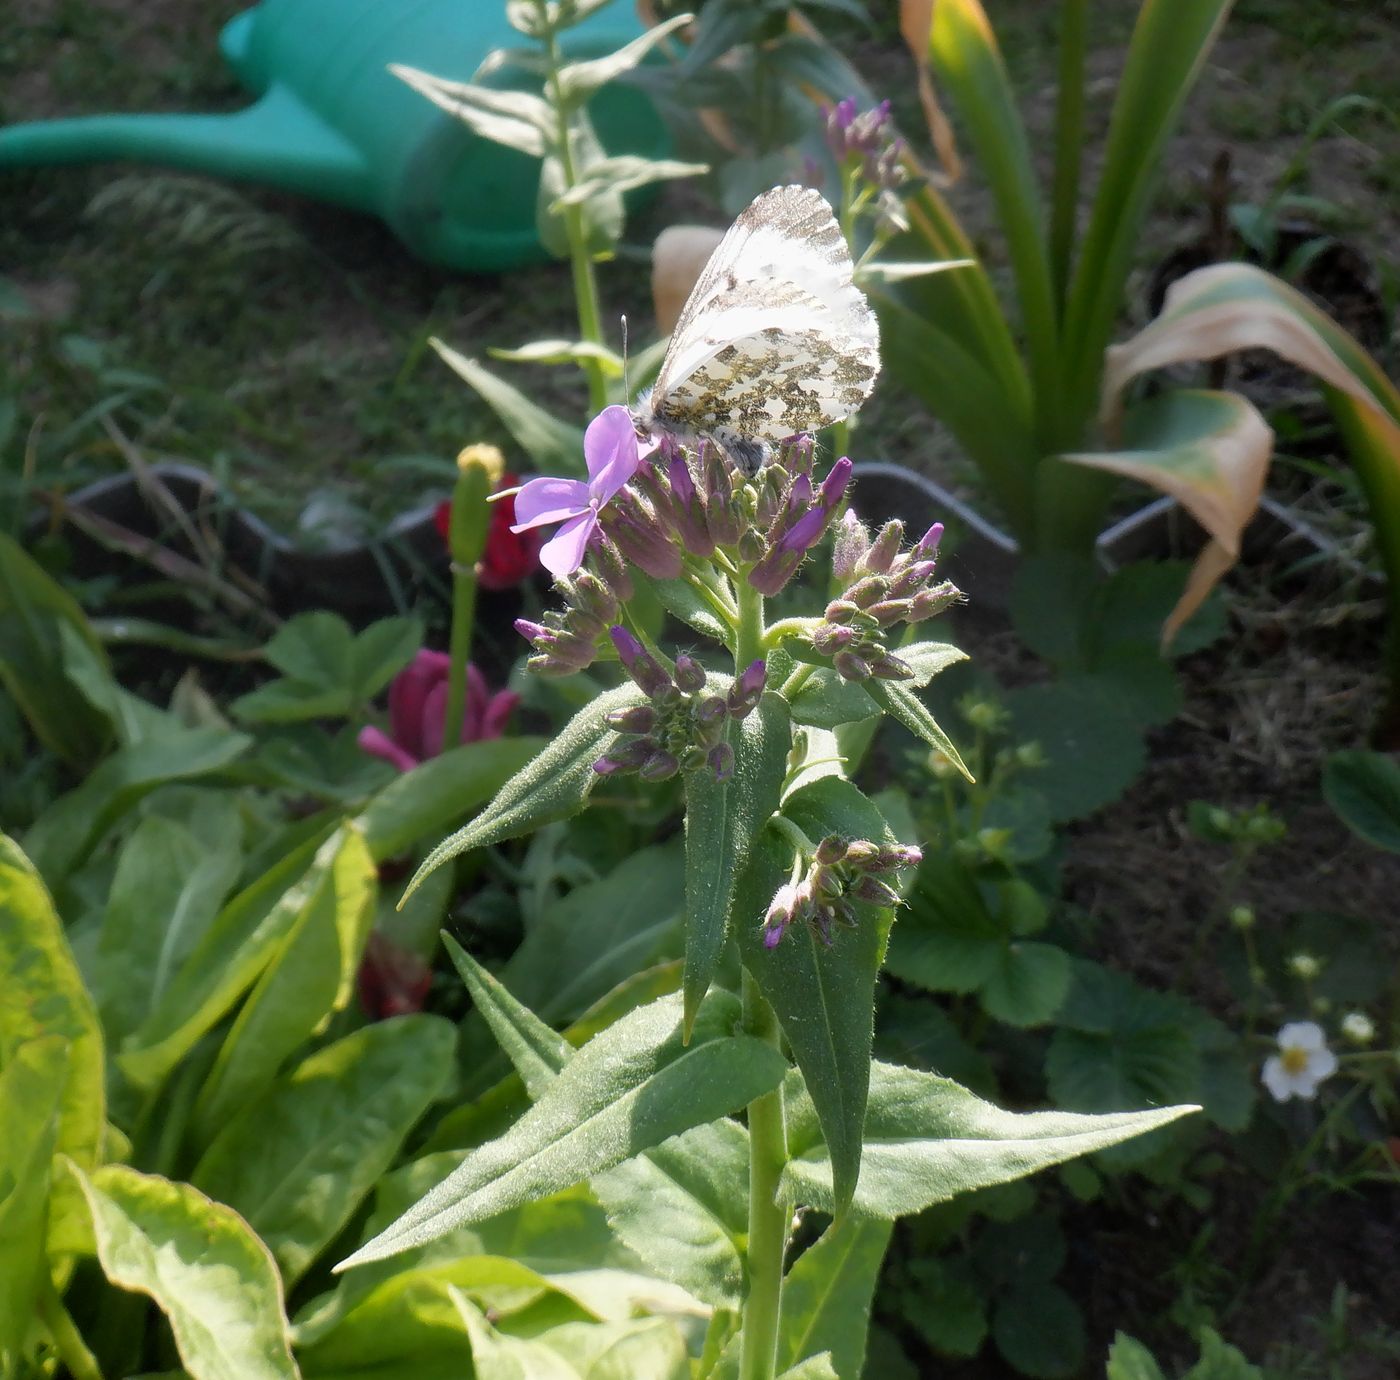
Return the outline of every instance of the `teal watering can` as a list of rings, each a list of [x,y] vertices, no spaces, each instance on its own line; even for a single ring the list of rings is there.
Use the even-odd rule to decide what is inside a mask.
[[[220,49],[240,80],[259,100],[243,111],[225,115],[108,115],[21,124],[0,129],[0,167],[124,160],[152,163],[274,186],[380,216],[415,255],[463,271],[504,269],[546,258],[535,231],[539,160],[481,138],[390,74],[387,64],[400,62],[452,80],[477,80],[496,88],[540,90],[540,78],[506,62],[477,79],[476,71],[491,51],[529,43],[506,23],[502,0],[265,0],[231,20],[220,34]],[[589,112],[607,152],[659,157],[669,151],[665,130],[648,98],[636,88],[610,83],[590,101]],[[612,51],[643,32],[629,5],[619,0],[560,36],[568,59],[593,58]]]

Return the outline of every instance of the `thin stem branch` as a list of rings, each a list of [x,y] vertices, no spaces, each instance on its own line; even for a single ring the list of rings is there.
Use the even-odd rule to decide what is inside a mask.
[[[771,1380],[775,1373],[783,1277],[783,1261],[789,1226],[788,1204],[779,1197],[779,1185],[787,1153],[782,1086],[748,1104],[748,1122],[750,1147],[749,1217],[747,1251],[747,1289],[743,1307],[740,1380]],[[780,1040],[778,1020],[748,971],[743,972],[743,1025],[747,1033],[778,1047]]]
[[[463,567],[454,561],[452,615],[449,649],[450,658],[447,700],[444,721],[443,750],[461,744],[465,726],[467,668],[471,653],[478,582],[475,567]]]
[[[47,1331],[64,1365],[76,1380],[103,1380],[100,1365],[82,1337],[57,1292],[45,1264],[41,1269],[39,1282],[38,1311],[41,1322]]]

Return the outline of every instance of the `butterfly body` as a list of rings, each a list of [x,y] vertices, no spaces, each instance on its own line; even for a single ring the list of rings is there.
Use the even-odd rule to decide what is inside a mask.
[[[813,432],[848,417],[870,396],[879,368],[878,328],[869,304],[854,283],[849,252],[827,201],[813,189],[788,185],[762,194],[737,218],[703,270],[682,311],[652,392],[639,400],[633,415],[641,431],[669,433],[687,441],[706,437],[724,449],[746,474],[756,473],[771,446],[794,434]]]

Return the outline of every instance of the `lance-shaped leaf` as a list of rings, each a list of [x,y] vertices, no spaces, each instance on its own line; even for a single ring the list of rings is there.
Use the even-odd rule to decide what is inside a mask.
[[[313,1054],[246,1108],[215,1138],[191,1178],[197,1187],[236,1210],[271,1249],[290,1288],[348,1220],[391,1163],[408,1133],[452,1074],[455,1041],[453,1025],[437,1016],[411,1015],[370,1025]]]
[[[727,739],[734,751],[734,768],[725,781],[717,781],[708,767],[687,773],[685,780],[686,902],[686,955],[684,985],[687,1032],[711,983],[728,933],[736,886],[746,867],[753,843],[778,805],[792,739],[787,706],[779,694],[764,693],[757,708],[741,720],[728,722]],[[713,676],[721,695],[726,687]]]
[[[868,694],[895,719],[909,731],[944,754],[969,782],[974,780],[952,741],[917,694],[901,682],[873,679],[863,683]]]
[[[1215,584],[1238,558],[1241,534],[1258,506],[1272,452],[1273,432],[1252,404],[1237,394],[1199,390],[1180,390],[1133,407],[1125,422],[1127,449],[1104,453],[1079,453],[1062,457],[1076,463],[1137,479],[1175,497],[1212,536],[1196,560],[1181,597],[1163,627],[1164,646],[1199,607]]]
[[[426,875],[463,852],[495,844],[534,830],[546,823],[570,817],[581,810],[599,775],[592,768],[618,734],[605,721],[610,712],[647,702],[642,692],[629,682],[593,699],[581,709],[542,752],[504,784],[489,805],[472,821],[434,848],[419,868],[405,892],[405,897],[418,886]]]
[[[1400,393],[1358,342],[1300,293],[1264,271],[1246,264],[1219,264],[1197,270],[1171,285],[1159,317],[1132,339],[1108,351],[1102,407],[1105,432],[1114,434],[1127,384],[1143,372],[1191,360],[1211,359],[1243,349],[1266,348],[1316,376],[1327,387],[1349,442],[1367,436],[1371,443],[1358,447],[1355,458],[1368,495],[1392,585],[1400,571],[1400,511],[1391,500],[1400,497]],[[1210,528],[1217,541],[1229,549],[1230,542]]]
[[[873,1067],[860,1176],[853,1201],[856,1212],[887,1219],[913,1214],[965,1192],[1012,1181],[1044,1168],[1123,1142],[1200,1109],[1190,1105],[1099,1115],[1049,1111],[1020,1114],[1002,1111],[948,1080],[914,1069],[875,1062]],[[789,1161],[782,1180],[797,1200],[831,1211],[840,1200],[833,1192],[831,1155],[822,1141],[816,1104],[800,1096],[789,1098]]]
[[[469,384],[495,412],[508,431],[542,473],[567,476],[584,474],[583,431],[554,417],[517,389],[480,365],[477,361],[462,355],[435,337],[429,343],[448,366]]]
[[[876,1281],[892,1229],[888,1221],[850,1216],[828,1228],[819,1240],[799,1257],[783,1284],[777,1365],[781,1370],[814,1356],[829,1352],[838,1375],[860,1376],[865,1362],[865,1348]]]
[[[915,62],[919,93],[931,143],[938,155],[944,178],[949,184],[958,181],[963,171],[952,126],[938,101],[929,68],[929,46],[934,0],[900,0],[900,32]]]
[[[90,1208],[98,1257],[106,1277],[121,1288],[148,1294],[168,1317],[182,1364],[192,1380],[298,1380],[299,1372],[292,1357],[281,1282],[270,1253],[233,1209],[210,1200],[191,1186],[111,1164],[89,1175],[72,1166]]]
[[[542,158],[555,137],[556,121],[548,103],[540,96],[525,92],[497,89],[480,85],[446,80],[405,65],[389,64],[390,72],[449,114],[460,120],[479,136],[536,158]]]
[[[726,1119],[695,1128],[594,1178],[593,1188],[618,1236],[660,1275],[716,1307],[738,1307],[742,1297],[743,1267],[738,1243],[747,1228],[748,1135],[737,1123]],[[532,1100],[539,1100],[575,1052],[572,1045],[521,1003],[449,937],[444,936],[447,949],[497,1039],[511,1059]]]
[[[826,947],[807,924],[795,924],[774,949],[765,948],[761,932],[766,911],[779,886],[786,881],[794,849],[772,826],[761,835],[735,901],[734,919],[742,960],[777,1015],[815,1105],[837,1177],[836,1209],[843,1212],[854,1191],[861,1158],[861,1137],[869,1079],[874,984],[892,919],[891,911],[856,902],[858,924],[852,929],[836,928],[831,947]],[[876,807],[847,780],[829,775],[797,790],[784,801],[781,812],[815,842],[830,834],[888,844],[897,842]]]
[[[550,338],[534,341],[513,349],[490,347],[487,352],[494,358],[505,362],[549,364],[573,363],[582,368],[596,363],[609,379],[623,378],[624,363],[620,355],[601,343]]]
[[[347,824],[324,847],[333,854],[326,870],[253,989],[227,1035],[195,1105],[193,1122],[206,1141],[252,1097],[269,1084],[283,1061],[349,1003],[374,910],[378,874],[360,831]]]
[[[581,205],[603,192],[617,194],[658,182],[702,175],[709,171],[709,165],[672,160],[650,159],[633,155],[617,155],[594,162],[575,183],[550,203],[550,211],[557,215],[567,207]]]
[[[687,1047],[682,1043],[680,999],[668,996],[633,1012],[593,1039],[569,1061],[553,1084],[507,1134],[472,1153],[461,1166],[394,1223],[336,1268],[341,1270],[430,1242],[459,1225],[476,1221],[573,1185],[681,1132],[721,1117],[777,1086],[787,1066],[782,1056],[768,1044],[746,1036],[723,1036]]]
[[[568,64],[558,72],[558,82],[561,93],[567,101],[576,102],[585,99],[602,86],[638,66],[652,49],[671,34],[695,20],[693,14],[683,13],[674,16],[648,30],[637,38],[603,57]]]

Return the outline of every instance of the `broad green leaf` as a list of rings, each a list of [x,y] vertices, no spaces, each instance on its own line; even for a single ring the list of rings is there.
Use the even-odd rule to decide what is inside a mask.
[[[929,991],[976,992],[992,975],[1009,939],[1005,928],[989,911],[971,873],[950,856],[932,855],[922,864],[907,899],[908,912],[892,935],[886,966],[901,980],[916,983]]]
[[[569,1043],[513,996],[510,991],[464,951],[450,935],[444,934],[444,943],[449,955],[472,996],[474,1007],[485,1019],[497,1041],[509,1058],[532,1100],[538,1100],[552,1083],[574,1051]]]
[[[769,902],[789,874],[793,846],[770,828],[761,835],[735,900],[735,924],[742,960],[777,1015],[817,1110],[836,1173],[835,1208],[843,1213],[856,1186],[869,1077],[874,981],[884,953],[892,917],[889,911],[856,902],[858,924],[852,930],[838,928],[828,949],[807,925],[795,925],[773,950],[763,947],[762,924]],[[882,843],[895,842],[878,810],[850,782],[838,777],[823,777],[785,799],[781,812],[815,842],[830,834]]]
[[[1069,988],[1071,977],[1071,960],[1064,950],[1051,944],[1013,939],[1002,948],[999,960],[981,985],[979,997],[986,1011],[995,1019],[1013,1026],[1029,1028],[1046,1024],[1060,1007]]]
[[[292,1287],[341,1228],[391,1163],[410,1130],[446,1084],[452,1072],[455,1040],[451,1024],[435,1016],[411,1015],[370,1025],[315,1053],[244,1109],[214,1140],[192,1175],[194,1185],[237,1211],[273,1252],[286,1284]]]
[[[141,797],[165,782],[195,778],[226,768],[252,744],[249,737],[215,728],[186,729],[173,727],[161,737],[145,740],[108,756],[81,784],[48,807],[26,835],[26,848],[41,874],[55,890],[78,868],[107,829]]]
[[[378,862],[406,851],[422,840],[451,825],[488,800],[545,745],[543,739],[531,736],[516,736],[462,744],[401,774],[373,796],[358,819],[373,857]]]
[[[439,340],[433,339],[429,342],[446,363],[476,391],[491,408],[541,473],[564,476],[584,474],[582,429],[566,424],[545,411],[523,393],[481,366],[478,362],[460,354]]]
[[[1133,1338],[1118,1331],[1109,1352],[1105,1380],[1166,1380],[1165,1376],[1147,1348]]]
[[[434,848],[419,868],[408,888],[410,892],[428,873],[466,851],[499,843],[580,811],[598,777],[592,766],[617,736],[605,721],[611,711],[646,702],[644,694],[629,682],[598,696],[578,712],[547,747],[503,785],[488,806],[471,822]]]
[[[84,986],[61,923],[39,876],[16,843],[0,832],[0,1004],[0,1070],[6,1069],[23,1047],[52,1036],[65,1042],[55,1149],[86,1169],[101,1159],[105,1122],[104,1048],[99,1018],[93,999]],[[71,1184],[63,1182],[56,1187],[49,1213],[49,1235],[61,1234],[70,1215],[81,1211]]]
[[[724,1119],[694,1128],[593,1179],[593,1188],[619,1238],[660,1277],[669,1280],[715,1308],[739,1308],[744,1280],[741,1245],[747,1233],[749,1147],[747,1131],[732,1120]]]
[[[991,24],[979,0],[939,0],[934,6],[929,45],[930,62],[942,89],[951,94],[976,149],[980,166],[993,194],[1016,279],[1038,407],[1042,414],[1055,406],[1061,374],[1058,314],[1054,298],[1045,233],[1045,218],[1025,126],[1019,114]]]
[[[434,104],[464,123],[478,136],[536,158],[542,158],[555,137],[555,115],[541,96],[521,91],[501,90],[477,84],[449,81],[401,64],[391,63],[388,70]]]
[[[1067,407],[1070,417],[1088,417],[1098,401],[1104,352],[1122,310],[1125,284],[1141,245],[1141,223],[1161,174],[1162,156],[1187,96],[1230,9],[1231,0],[1148,0],[1140,7],[1125,66],[1117,87],[1103,166],[1066,302],[1063,340],[1066,356]]]
[[[77,602],[38,565],[12,537],[0,531],[0,681],[24,715],[41,744],[73,766],[94,762],[111,737],[107,722],[65,672],[60,631],[65,626],[75,634],[110,678],[104,650]]]
[[[20,1373],[19,1358],[24,1354],[33,1323],[43,1271],[47,1270],[46,1235],[52,1161],[54,1156],[69,1045],[61,1035],[45,1035],[6,1050],[0,1068],[0,1113],[6,1129],[0,1140],[0,1371]]]
[[[921,699],[903,683],[873,679],[864,683],[867,693],[889,714],[913,734],[944,754],[970,783],[973,779],[952,741],[939,725]]]
[[[469,1335],[474,1374],[507,1378],[511,1380],[584,1380],[582,1372],[568,1362],[539,1338],[522,1338],[499,1332],[462,1292],[452,1289],[451,1296]]]
[[[1196,1109],[1185,1105],[1096,1116],[1062,1112],[1011,1113],[1002,1111],[951,1082],[931,1074],[876,1062],[873,1067],[860,1176],[853,1201],[856,1212],[885,1219],[906,1216],[974,1189],[1012,1182],[1040,1169],[1110,1146],[1168,1123]],[[830,1211],[837,1201],[832,1191],[831,1162],[813,1110],[804,1099],[793,1099],[789,1125],[790,1160],[783,1181],[797,1200]]]
[[[835,1368],[831,1353],[823,1352],[808,1358],[787,1370],[782,1372],[777,1380],[843,1380]]]
[[[281,1283],[272,1256],[233,1209],[212,1201],[191,1186],[111,1164],[88,1175],[73,1167],[91,1212],[99,1260],[108,1279],[121,1288],[151,1296],[169,1320],[182,1364],[193,1380],[297,1380],[298,1371],[291,1354]]]
[[[778,1051],[748,1036],[729,1036],[685,1047],[681,1039],[679,1002],[665,997],[626,1016],[579,1051],[543,1095],[505,1136],[476,1151],[454,1172],[394,1224],[343,1262],[338,1269],[383,1258],[435,1239],[459,1224],[480,1220],[602,1172],[669,1137],[729,1113],[779,1084],[786,1065]]]
[[[154,1089],[210,1029],[219,1022],[257,979],[320,886],[334,858],[336,849],[325,847],[330,826],[324,826],[272,862],[259,878],[229,901],[172,982],[170,988],[135,1033],[126,1040],[117,1061],[125,1075],[139,1088]]]
[[[323,846],[322,855],[330,855],[317,885],[266,966],[227,1035],[195,1105],[192,1123],[206,1142],[252,1097],[268,1085],[284,1060],[348,1004],[374,912],[377,872],[361,833],[352,825],[343,828]]]
[[[725,736],[734,752],[734,768],[727,781],[717,781],[707,767],[685,774],[686,913],[686,954],[684,988],[687,1030],[691,1024],[710,985],[728,934],[737,883],[746,868],[753,844],[778,806],[786,772],[792,734],[786,704],[779,695],[767,692],[755,710],[740,721],[729,720]]]
[[[1200,1334],[1201,1356],[1196,1365],[1184,1375],[1183,1380],[1263,1380],[1263,1372],[1249,1362],[1239,1350],[1227,1343],[1209,1327],[1201,1327]]]
[[[819,1354],[828,1353],[838,1376],[860,1376],[863,1370],[873,1294],[892,1228],[890,1222],[850,1216],[828,1228],[821,1238],[799,1257],[783,1282],[777,1365],[781,1371]]]
[[[694,20],[695,15],[683,13],[671,17],[649,29],[637,38],[602,57],[568,64],[559,71],[557,79],[562,96],[568,103],[585,100],[602,86],[636,67],[658,43]]]
[[[419,618],[408,616],[395,616],[376,620],[357,634],[353,642],[351,664],[353,701],[358,704],[368,701],[388,687],[396,674],[410,664],[423,644],[424,628]]]
[[[114,1049],[143,1022],[159,1002],[196,945],[204,937],[237,880],[242,862],[238,835],[231,835],[213,847],[173,820],[155,814],[143,820],[131,834],[118,855],[97,946],[98,996],[107,1040]]]
[[[1325,765],[1322,782],[1323,794],[1329,806],[1355,835],[1379,848],[1400,853],[1400,764],[1376,751],[1344,751],[1331,754]]]
[[[992,1336],[1000,1353],[1018,1373],[1036,1380],[1064,1380],[1081,1374],[1086,1346],[1084,1323],[1080,1309],[1065,1291],[1053,1283],[1037,1281],[1018,1285],[999,1299],[993,1321]]]
[[[567,1323],[539,1334],[538,1341],[573,1367],[582,1380],[634,1380],[638,1377],[659,1380],[691,1380],[692,1373],[685,1340],[675,1321],[664,1317],[635,1318],[623,1322]]]
[[[801,686],[793,696],[790,705],[792,719],[795,724],[833,730],[846,723],[858,722],[880,713],[881,709],[859,683],[847,680],[831,667],[813,667]]]
[[[94,647],[77,625],[64,621],[56,624],[61,646],[64,673],[97,712],[107,719],[113,735],[121,746],[129,746],[144,738],[156,736],[170,726],[167,713],[123,688],[115,679],[103,650]]]
[[[709,638],[732,648],[733,628],[721,619],[714,606],[689,581],[682,579],[665,580],[647,579],[646,584],[655,594],[667,612]],[[633,572],[634,581],[644,578]]]

